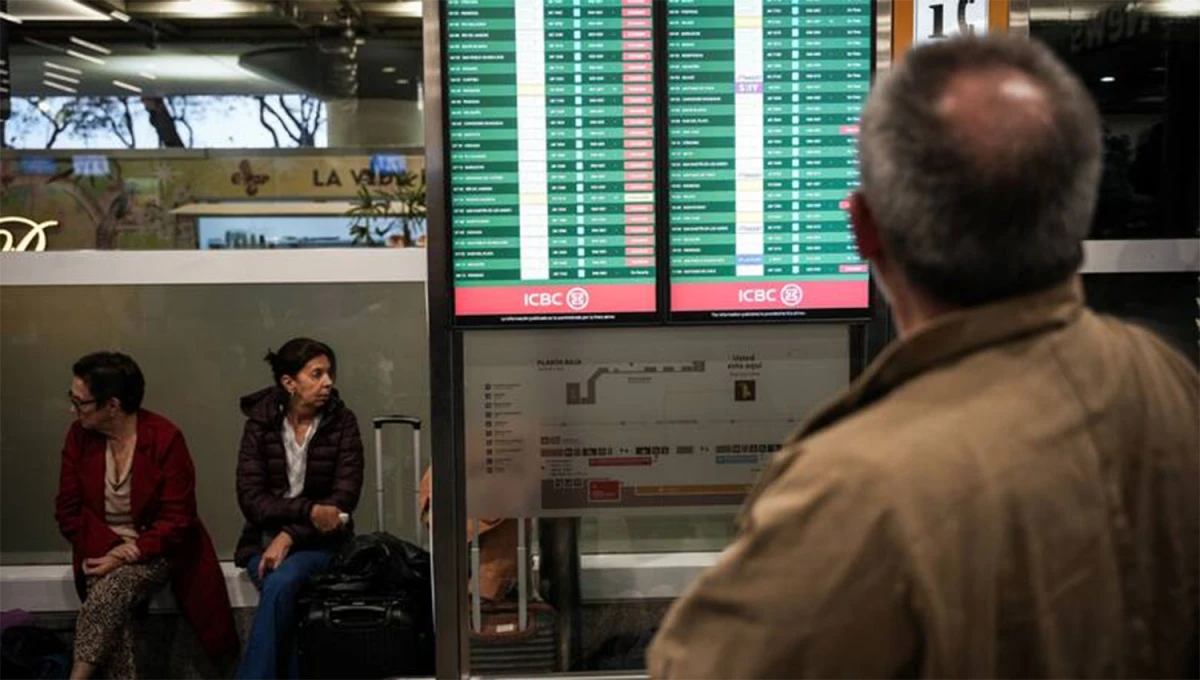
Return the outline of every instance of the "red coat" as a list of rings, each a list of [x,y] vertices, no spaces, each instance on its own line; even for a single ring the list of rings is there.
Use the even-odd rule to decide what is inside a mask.
[[[222,571],[209,535],[197,515],[194,466],[181,431],[165,417],[143,410],[138,412],[136,448],[132,460],[131,514],[139,534],[136,544],[144,560],[164,555],[168,560],[174,597],[207,653],[219,661],[237,653],[239,645]],[[81,564],[84,558],[101,557],[122,541],[105,522],[106,439],[103,435],[86,430],[76,423],[69,429],[64,446],[55,515],[62,533],[72,545],[77,588],[83,583]]]

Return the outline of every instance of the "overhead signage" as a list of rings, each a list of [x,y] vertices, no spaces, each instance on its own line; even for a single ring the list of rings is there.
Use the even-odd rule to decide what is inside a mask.
[[[1007,34],[1010,21],[1010,0],[891,0],[892,39],[891,50],[891,60],[899,60],[911,46],[961,35]]]
[[[914,45],[962,35],[985,35],[988,31],[989,9],[987,0],[916,0],[914,21]]]

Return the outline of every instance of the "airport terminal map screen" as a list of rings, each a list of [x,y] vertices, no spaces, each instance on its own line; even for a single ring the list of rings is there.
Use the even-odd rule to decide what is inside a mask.
[[[869,306],[869,267],[856,254],[843,203],[858,181],[856,142],[858,117],[871,81],[871,0],[666,0],[667,50],[670,307],[672,318],[737,319],[852,316]]]
[[[449,204],[456,321],[463,323],[653,320],[658,307],[655,227],[654,50],[651,0],[447,0],[445,5]]]

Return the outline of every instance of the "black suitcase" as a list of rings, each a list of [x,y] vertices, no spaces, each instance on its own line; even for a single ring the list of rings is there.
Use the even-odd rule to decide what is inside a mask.
[[[378,679],[392,677],[433,676],[435,668],[435,652],[430,591],[422,594],[404,592],[379,594],[311,591],[300,597],[297,610],[301,613],[298,626],[299,674],[301,678],[322,679],[331,678]],[[403,416],[376,417],[373,422],[376,433],[376,459],[380,459],[381,431],[384,425],[394,423],[408,424],[414,431],[414,459],[418,470],[420,453],[420,419]],[[382,508],[382,482],[377,488]]]
[[[379,679],[398,676],[417,677],[433,675],[434,669],[434,644],[429,623],[418,619],[419,605],[404,595],[338,595],[319,595],[301,607],[306,613],[300,623],[299,653],[301,678],[326,679]]]

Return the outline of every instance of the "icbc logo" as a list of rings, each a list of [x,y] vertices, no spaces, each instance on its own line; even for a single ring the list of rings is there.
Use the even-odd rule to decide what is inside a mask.
[[[585,289],[578,287],[570,289],[567,293],[567,304],[569,308],[576,311],[580,311],[586,308],[589,303],[589,294]]]
[[[540,293],[532,292],[524,294],[523,299],[524,305],[528,307],[547,307],[562,306],[562,293]]]
[[[560,307],[564,305],[575,311],[584,310],[588,305],[591,299],[588,293],[584,288],[577,287],[569,290],[564,294],[560,292],[531,292],[523,294],[523,304],[527,307]]]
[[[746,288],[738,291],[738,299],[739,303],[752,303],[773,302],[777,301],[777,297],[776,290],[772,289],[758,288]]]
[[[745,288],[738,291],[738,302],[744,304],[767,303],[780,303],[788,307],[796,307],[800,305],[803,299],[803,290],[797,284],[787,284],[780,289],[770,288]]]
[[[799,285],[795,284],[787,284],[780,290],[780,300],[786,307],[796,307],[800,305],[803,299],[803,291]]]

